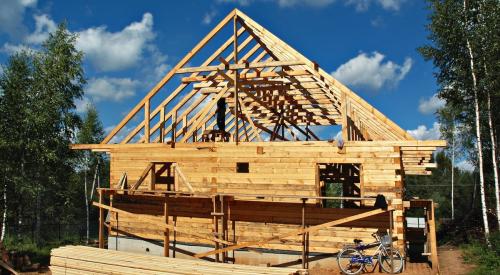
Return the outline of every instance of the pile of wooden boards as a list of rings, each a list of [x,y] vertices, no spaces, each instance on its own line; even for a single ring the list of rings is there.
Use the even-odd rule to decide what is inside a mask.
[[[199,260],[192,260],[137,254],[119,251],[101,249],[82,246],[65,246],[51,250],[51,264],[50,268],[53,274],[69,274],[121,274],[126,275],[139,274],[143,275],[152,274],[229,274],[233,275],[256,274],[308,274],[305,270],[293,268],[279,268],[216,263]]]

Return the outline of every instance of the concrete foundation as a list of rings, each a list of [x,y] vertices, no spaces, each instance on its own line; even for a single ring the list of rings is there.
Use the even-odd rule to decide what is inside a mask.
[[[277,250],[251,249],[253,250],[238,250],[233,252],[229,252],[229,257],[234,257],[237,264],[244,264],[260,266],[271,266],[294,267],[301,268],[302,265],[301,260],[302,257],[301,252]],[[160,256],[163,256],[163,243],[158,241],[140,239],[125,237],[108,237],[108,249]],[[170,243],[170,257],[186,259],[194,259],[193,255],[199,253],[209,251],[215,248],[208,246],[197,245],[182,243],[177,243],[175,251],[173,249],[173,243]],[[310,253],[309,258],[309,267],[330,268],[337,265],[335,255],[331,254]],[[205,260],[214,261],[214,256],[204,258]]]

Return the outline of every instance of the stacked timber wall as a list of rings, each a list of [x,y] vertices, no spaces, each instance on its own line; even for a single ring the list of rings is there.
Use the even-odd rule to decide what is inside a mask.
[[[319,184],[317,173],[317,163],[355,163],[361,165],[359,189],[362,197],[383,194],[388,200],[392,200],[395,209],[394,224],[399,246],[404,245],[403,224],[401,169],[401,154],[398,146],[384,146],[375,142],[358,142],[341,150],[333,144],[326,142],[253,142],[236,145],[232,143],[204,143],[176,144],[176,149],[164,144],[134,145],[126,145],[110,149],[111,163],[111,183],[117,183],[124,172],[128,175],[129,186],[138,179],[149,162],[176,162],[196,192],[213,192],[247,194],[318,196]],[[310,252],[335,252],[344,244],[352,241],[353,237],[371,240],[371,233],[378,229],[368,223],[365,228],[338,227],[326,229],[310,236]],[[282,234],[299,227],[295,225],[269,223],[237,222],[235,235],[238,242],[257,240]],[[142,222],[138,222],[131,217],[124,216],[112,221],[122,233],[152,239],[163,240],[163,231]],[[178,227],[209,234],[212,230],[211,219],[178,217],[176,223]],[[301,250],[300,236],[284,242],[274,242],[264,247],[275,249]],[[163,220],[163,215],[155,215],[151,205],[133,203],[121,204],[113,204],[124,209],[141,208],[143,215],[154,215],[159,221]],[[177,234],[176,239],[181,242],[210,243],[181,234]],[[249,173],[236,173],[237,162],[247,162],[249,166]],[[275,198],[267,200],[298,203],[299,199],[285,198]],[[148,178],[138,189],[149,188]],[[182,184],[177,184],[182,191],[188,191]],[[208,207],[201,205],[191,205],[190,207]],[[309,200],[308,203],[315,204],[316,200]],[[233,234],[231,227],[229,235]]]

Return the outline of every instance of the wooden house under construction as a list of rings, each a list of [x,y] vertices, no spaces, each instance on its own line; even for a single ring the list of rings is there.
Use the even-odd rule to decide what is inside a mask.
[[[264,251],[294,255],[305,268],[313,253],[334,253],[355,237],[370,241],[372,232],[384,230],[392,234],[395,246],[404,251],[407,239],[404,213],[411,207],[426,208],[426,231],[429,247],[427,254],[436,260],[433,208],[432,201],[422,200],[404,201],[404,175],[428,175],[433,151],[446,145],[442,140],[426,141],[416,140],[396,124],[321,68],[239,10],[233,10],[180,61],[125,117],[100,144],[74,144],[73,149],[103,151],[110,155],[110,188],[99,189],[100,229],[100,246],[104,248],[106,235],[109,249],[126,250],[132,241],[157,243],[165,256],[190,255],[199,258],[241,262],[239,255],[246,251]],[[374,207],[376,195],[383,195],[389,204],[383,209]],[[317,131],[328,131],[330,139],[321,140]],[[336,126],[342,137],[334,139]]]

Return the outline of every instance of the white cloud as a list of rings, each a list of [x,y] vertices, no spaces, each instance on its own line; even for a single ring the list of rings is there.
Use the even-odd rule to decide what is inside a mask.
[[[455,167],[459,168],[460,170],[469,172],[473,172],[475,169],[474,165],[472,164],[467,160],[463,160],[455,164]]]
[[[335,0],[272,0],[275,2],[281,7],[291,7],[299,5],[303,5],[315,7],[322,7],[326,6],[335,2]],[[269,2],[269,0],[218,0],[215,2],[222,3],[227,3],[238,4],[242,6],[247,6],[254,2],[265,2],[263,1]]]
[[[33,51],[33,49],[25,45],[21,44],[14,45],[7,42],[0,48],[0,52],[3,52],[9,55],[13,55],[14,54],[22,51],[31,52]]]
[[[106,26],[91,28],[78,32],[79,37],[76,44],[78,49],[82,50],[95,68],[101,71],[114,71],[126,69],[138,63],[141,59],[145,48],[148,44],[155,36],[153,29],[153,16],[149,13],[145,13],[141,21],[132,23],[119,32],[109,32]]]
[[[273,2],[277,3],[281,7],[292,7],[300,5],[306,6],[317,7],[323,7],[331,4],[337,1],[335,0],[216,0],[217,3],[225,3],[238,4],[242,6],[248,6],[255,2]],[[408,0],[343,0],[344,4],[350,6],[354,6],[357,11],[365,11],[374,3],[380,6],[386,10],[398,11],[403,3]]]
[[[116,133],[112,139],[107,143],[111,144],[120,143],[122,140],[126,138],[129,133],[133,130],[133,127],[129,127],[125,126],[117,133]],[[105,135],[107,135],[117,126],[115,125],[111,125],[104,128]],[[136,138],[142,138],[143,134],[141,132],[136,135]]]
[[[371,5],[374,2],[383,8],[383,9],[388,10],[396,11],[400,10],[401,6],[407,0],[346,0],[344,4],[354,6],[357,11],[366,11]]]
[[[216,10],[212,10],[208,12],[203,16],[202,23],[206,25],[210,24],[215,16],[217,15],[217,11]]]
[[[300,4],[315,7],[323,7],[333,3],[336,0],[278,0],[278,5],[281,7],[291,7]]]
[[[135,95],[136,91],[140,84],[138,81],[127,78],[120,78],[103,77],[99,78],[93,78],[88,81],[88,85],[85,90],[85,94],[91,97],[97,102],[100,101],[120,101],[124,99],[129,98]]]
[[[45,14],[41,14],[43,15],[34,15],[35,25],[35,32],[32,33],[25,37],[25,42],[31,44],[40,44],[48,38],[50,33],[54,32],[57,28],[57,26],[55,22],[49,18],[49,16]]]
[[[35,7],[37,0],[0,0],[0,33],[4,32],[8,34],[13,37],[22,37],[26,31],[26,28],[23,23],[24,14],[26,9],[30,7]]]
[[[439,109],[445,106],[445,100],[438,98],[437,94],[434,94],[434,95],[430,97],[427,99],[420,99],[419,105],[418,108],[419,112],[423,114],[433,114]]]
[[[363,52],[351,59],[347,62],[341,65],[332,75],[333,76],[345,84],[360,88],[366,88],[372,90],[378,90],[384,87],[395,87],[406,75],[410,71],[413,62],[411,58],[406,58],[402,65],[397,64],[389,60],[384,62],[385,56],[378,52],[373,52],[371,56]]]
[[[229,3],[238,4],[242,6],[247,6],[252,2],[255,0],[216,0],[216,2],[221,3]]]
[[[395,10],[395,11],[399,10],[402,4],[408,0],[377,0],[377,3],[387,10]]]
[[[164,77],[167,72],[171,69],[171,65],[167,64],[168,56],[164,54],[160,51],[156,45],[150,44],[146,48],[149,53],[149,57],[147,58],[148,62],[144,65],[141,71],[142,75],[144,76],[142,81],[145,86],[149,85],[157,82]]]
[[[85,113],[89,104],[91,104],[91,102],[89,98],[87,97],[82,97],[82,98],[75,101],[76,111],[76,112],[81,114]]]
[[[407,130],[408,133],[418,140],[436,140],[440,139],[441,134],[440,131],[440,125],[438,122],[434,122],[432,128],[428,128],[424,125],[419,125],[416,129],[412,130]]]

